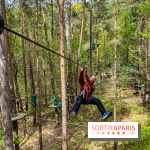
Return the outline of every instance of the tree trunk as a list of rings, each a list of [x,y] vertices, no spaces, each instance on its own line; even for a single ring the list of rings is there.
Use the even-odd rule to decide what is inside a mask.
[[[117,4],[118,6],[117,0],[114,0],[115,8],[115,15],[114,26],[115,30],[114,28],[115,32],[114,35],[115,39],[114,48],[114,122],[118,121],[117,120],[117,45],[116,41],[117,37],[117,19],[118,15]],[[114,142],[114,150],[117,150],[117,142]]]
[[[148,45],[147,58],[147,79],[150,83],[150,37],[148,40]]]
[[[148,38],[148,46],[147,59],[147,79],[148,83],[147,81],[148,85],[148,91],[147,95],[148,99],[147,97],[148,101],[148,112],[150,112],[150,38]]]
[[[5,33],[6,44],[8,51],[8,62],[9,68],[8,68],[10,73],[9,76],[9,80],[10,78],[9,82],[10,94],[11,102],[12,108],[11,106],[12,111],[12,115],[15,116],[16,116],[17,112],[16,111],[16,100],[15,93],[14,84],[14,80],[13,76],[14,77],[13,62],[13,53],[11,49],[10,42],[10,40],[8,32]],[[2,10],[4,17],[4,23],[6,27],[8,23],[7,23],[6,8],[5,4],[5,0],[2,0]]]
[[[1,78],[0,87],[0,101],[2,114],[3,120],[4,135],[5,139],[5,149],[8,150],[13,150],[13,139],[12,130],[12,126],[11,105],[10,97],[9,80],[8,63],[8,52],[7,47],[8,47],[5,42],[4,35],[4,33],[0,35],[0,80]]]
[[[65,70],[65,61],[63,57],[62,57],[61,58],[60,62],[61,74],[61,89],[62,99],[61,97],[62,101],[62,148],[63,150],[67,150],[67,114],[66,97],[66,87]],[[62,56],[66,55],[64,53],[64,0],[60,0],[58,1],[59,11],[59,18],[60,34],[60,53]]]
[[[143,105],[146,99],[147,84],[146,71],[146,58],[145,60],[146,56],[146,54],[145,47],[146,49],[145,39],[141,37],[139,37],[139,51],[140,49],[139,53],[139,57],[142,59],[144,58],[144,60],[141,60],[145,63],[145,65],[140,63],[139,66],[140,70],[139,68],[139,72],[140,72],[143,79],[141,79],[141,84],[144,84],[144,89],[142,89],[140,94],[141,94],[142,99],[143,103]],[[139,28],[139,32],[140,32],[144,33],[146,29],[146,20],[145,16],[141,16],[140,21]],[[142,83],[143,82],[145,83]]]
[[[54,12],[53,7],[53,0],[51,0],[51,18],[52,16],[51,23],[51,38],[53,42],[54,32],[54,14],[53,10]]]
[[[96,71],[98,74],[99,62],[99,45],[97,44],[96,52],[97,50],[96,55]]]
[[[27,81],[26,68],[26,58],[24,50],[23,51],[23,63],[24,73],[24,77],[25,91],[25,99],[26,107],[25,108],[27,112],[28,110],[28,92]],[[24,44],[23,43],[23,45],[24,45]]]
[[[31,92],[31,95],[35,95],[35,86],[34,82],[33,69],[32,65],[31,54],[29,53],[28,57],[29,55],[29,76],[30,82],[31,90],[30,94]],[[33,114],[33,126],[36,126],[36,108],[32,108],[34,109]],[[28,42],[28,44],[28,49],[30,46]]]
[[[141,36],[139,36],[138,41],[138,56],[140,60],[141,58],[141,54],[142,44],[142,40]],[[141,98],[142,96],[141,97],[142,94],[140,90],[141,88],[140,89],[141,85],[141,80],[139,76],[138,74],[137,77],[136,76],[138,85],[137,89],[140,94]],[[138,32],[140,33],[141,32],[142,20],[140,16],[138,19]],[[139,60],[138,63],[138,70],[140,75],[142,75],[141,69],[141,65]]]
[[[80,54],[82,43],[83,34],[84,28],[85,14],[85,6],[86,0],[83,0],[83,6],[82,17],[81,28],[79,42],[78,52],[77,59],[77,63],[79,63],[80,59]],[[78,64],[76,67],[76,76],[75,80],[76,85],[76,94],[77,96],[77,92],[78,82],[76,82],[77,81],[78,81],[79,68]]]
[[[70,37],[70,13],[69,15],[70,11],[69,12],[71,5],[70,7],[71,3],[67,1],[66,2],[66,22],[65,20],[66,26],[66,36],[67,48],[68,58],[71,59],[72,59],[71,51],[71,47],[70,40],[71,40]],[[68,96],[67,94],[68,98],[67,96],[68,101],[67,108],[68,106],[68,110],[69,112],[70,103],[70,99],[71,97],[69,96],[73,95],[72,86],[72,63],[68,61],[67,64],[68,62],[67,77],[68,81],[67,82],[67,90]]]
[[[25,94],[26,108],[26,112],[28,109],[28,90],[26,89],[28,89],[27,85],[27,81],[26,68],[26,62],[25,47],[25,42],[23,38],[20,40],[22,40],[22,44],[23,54],[23,62],[24,76],[24,80],[25,90]],[[24,15],[25,11],[24,6],[25,8],[24,2],[26,1],[22,0],[21,0],[20,4],[21,8],[21,16],[22,16],[21,20],[22,34],[23,35],[24,35],[26,26],[25,19],[25,13]]]
[[[98,23],[98,17],[96,17],[96,30],[95,28],[96,32],[95,30],[96,38],[96,63],[95,61],[96,67],[95,68],[96,74],[98,74],[98,70],[99,58],[99,44],[100,46],[99,41],[99,36]],[[99,10],[99,6],[97,10],[98,12]],[[97,87],[97,89],[98,89],[98,88]]]
[[[38,119],[39,135],[39,149],[41,150],[43,149],[42,140],[42,125],[40,117],[41,119],[41,104],[42,106],[41,98],[40,93],[41,95],[40,82],[40,77],[39,62],[39,51],[37,46],[35,44],[36,54],[36,63],[37,79],[37,87],[36,91],[37,99],[37,106],[38,112],[37,110],[38,114]],[[38,11],[39,13],[38,6],[38,0],[36,0],[36,18],[35,27],[36,25],[35,30],[35,40],[38,41],[38,13],[39,15]]]
[[[69,54],[71,50],[70,43],[70,19],[69,10],[70,6],[69,8],[70,4],[67,0],[65,6],[66,4],[66,35],[67,49],[67,50]]]
[[[31,98],[30,96],[31,99],[32,95],[35,95],[35,90],[34,75],[33,77],[34,74],[32,62],[31,53],[30,51],[28,54],[28,61],[29,65],[28,63],[29,69],[29,78],[30,90],[30,94]],[[33,108],[33,126],[36,126],[36,108]],[[27,27],[28,27],[28,25],[26,21],[25,29],[25,33],[26,37],[30,38],[29,37],[29,31]],[[31,48],[30,42],[26,41],[26,46],[29,51]],[[25,19],[27,20],[26,17]]]
[[[90,0],[90,75],[92,75],[92,41],[93,43],[92,38],[92,6],[93,8],[92,0]]]
[[[50,67],[51,75],[51,81],[52,91],[52,95],[55,96],[56,92],[55,82],[54,77],[54,62],[53,64],[51,53],[48,53],[48,59],[49,61],[48,62]],[[42,13],[44,25],[45,39],[45,40],[47,43],[47,47],[50,47],[50,44],[48,38],[47,25],[45,17],[44,9],[42,7]],[[53,35],[52,38],[53,40]]]
[[[14,75],[15,87],[16,95],[16,99],[18,99],[17,102],[17,107],[18,111],[24,112],[23,111],[22,100],[20,94],[18,82],[18,77],[17,76],[18,72],[18,68],[16,67],[18,67],[15,61],[14,60],[14,65],[15,71]]]
[[[46,53],[47,52],[43,51],[43,69],[44,83],[44,91],[45,105],[47,106],[48,105],[47,98],[47,86],[46,71],[46,67],[45,69],[46,65],[45,61],[46,57],[45,59],[46,55]],[[48,41],[47,26],[45,16],[44,10],[43,5],[44,7],[44,3],[42,0],[42,5],[41,9],[43,18],[43,22],[45,34],[45,39],[48,43]]]
[[[144,40],[145,42],[144,43],[145,51],[146,49],[145,53],[146,57],[145,55],[145,86],[144,95],[145,101],[147,104],[150,100],[150,85],[149,70],[149,60],[150,62],[149,55],[149,39],[145,38]],[[148,19],[148,18],[145,17],[144,20],[145,25],[144,26],[144,31],[143,31],[145,34],[149,32],[148,29],[148,24],[149,26],[148,22],[149,24]]]

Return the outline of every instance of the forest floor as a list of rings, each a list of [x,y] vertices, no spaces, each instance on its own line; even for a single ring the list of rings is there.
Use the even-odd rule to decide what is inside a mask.
[[[136,141],[132,143],[128,142],[118,142],[118,150],[150,150],[150,135],[149,131],[150,121],[148,110],[149,109],[142,104],[139,96],[133,96],[134,91],[130,88],[118,89],[117,112],[117,121],[134,122],[139,122],[144,130],[142,128],[142,133],[144,135],[143,139],[139,142]],[[68,116],[68,150],[113,150],[113,142],[107,141],[90,141],[87,137],[87,129],[88,122],[97,122],[101,121],[101,117],[96,106],[92,105],[84,106],[86,105],[81,105],[77,118],[75,120],[71,120]],[[57,127],[54,118],[55,118],[54,113],[52,113],[50,109],[43,109],[42,120],[43,147],[43,150],[61,150],[61,122]],[[38,127],[32,127],[32,115],[27,120],[27,135],[21,143],[21,150],[38,150]],[[100,94],[101,101],[102,101],[106,108],[108,110],[113,112],[113,81],[110,77],[110,79],[106,80],[105,84],[104,93]],[[108,119],[109,122],[113,121],[113,116]],[[45,120],[49,118],[49,121]],[[139,143],[139,145],[136,144]]]

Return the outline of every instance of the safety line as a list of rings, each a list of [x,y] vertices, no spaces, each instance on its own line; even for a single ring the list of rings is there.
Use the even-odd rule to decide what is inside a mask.
[[[28,38],[25,36],[10,29],[6,27],[4,27],[4,29],[22,38],[36,45],[45,49],[50,52],[54,53],[54,54],[64,58],[69,61],[82,67],[84,67],[82,65],[64,56],[50,49],[45,46],[44,46],[41,44],[33,40]]]

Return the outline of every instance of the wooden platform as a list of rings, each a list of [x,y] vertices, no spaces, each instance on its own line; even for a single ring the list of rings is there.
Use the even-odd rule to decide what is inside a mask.
[[[59,108],[53,105],[49,105],[48,107],[50,108],[54,108],[58,109]]]
[[[12,121],[16,121],[24,118],[27,116],[27,113],[17,113],[17,116],[13,117],[12,116]]]

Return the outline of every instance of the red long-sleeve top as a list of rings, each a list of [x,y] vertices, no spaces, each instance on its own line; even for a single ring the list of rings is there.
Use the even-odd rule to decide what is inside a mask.
[[[87,100],[89,95],[91,95],[95,89],[95,87],[93,83],[95,82],[91,82],[91,81],[87,74],[84,74],[84,71],[81,71],[80,74],[79,78],[80,88],[80,93],[84,91],[82,90],[85,90],[84,93],[85,91],[84,95],[86,99],[87,102]],[[84,78],[85,76],[85,80],[84,82]]]

